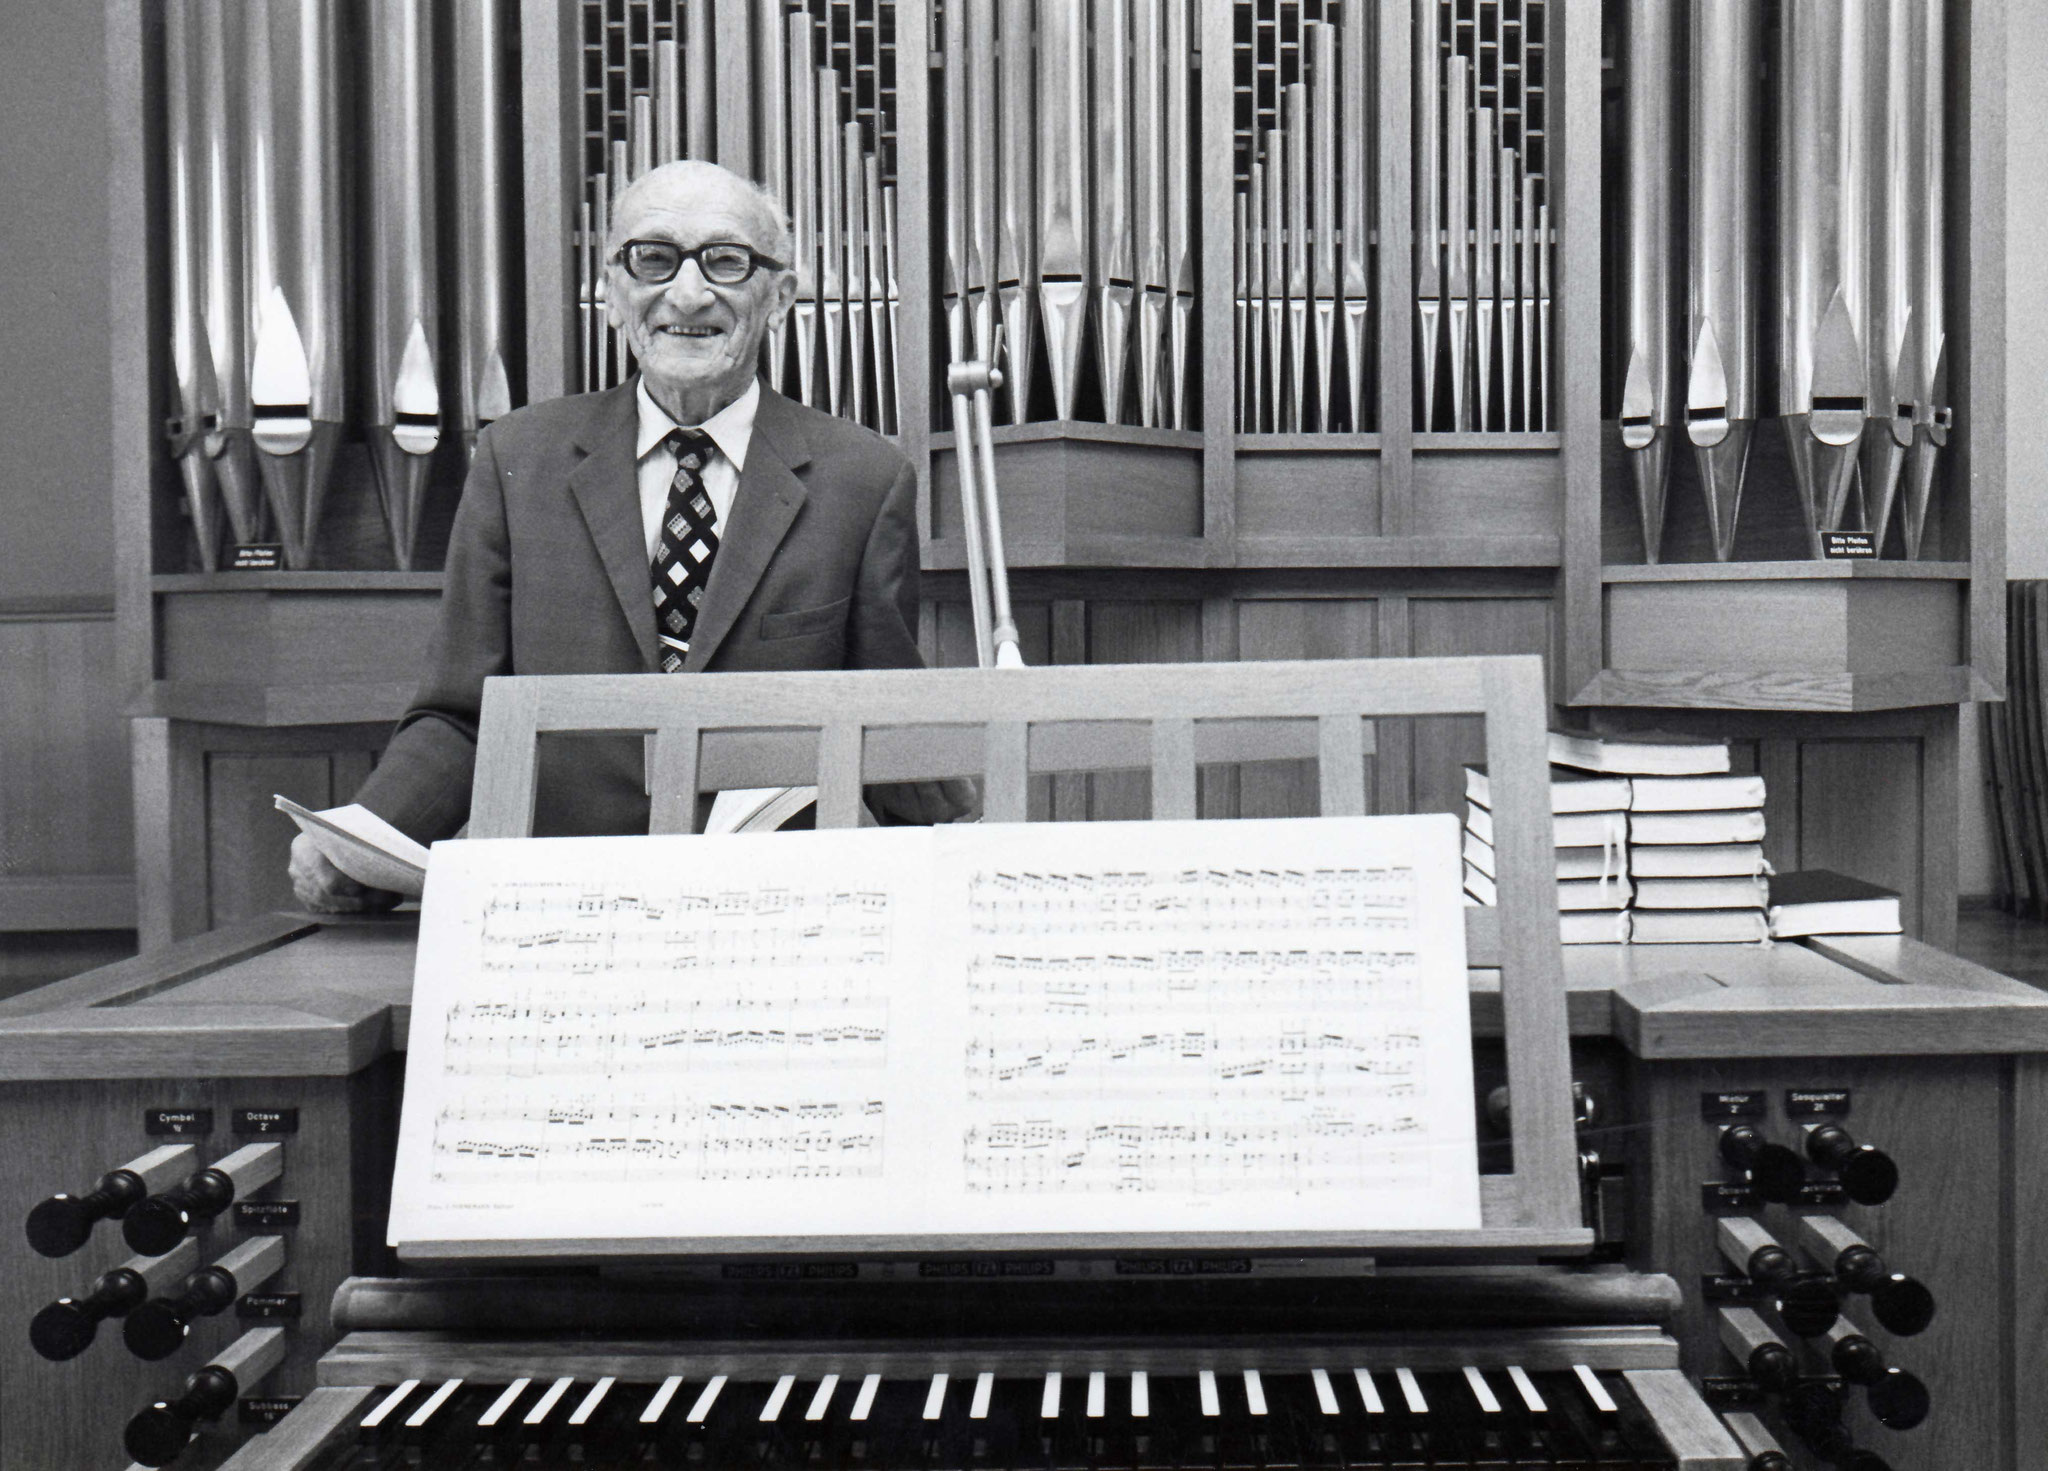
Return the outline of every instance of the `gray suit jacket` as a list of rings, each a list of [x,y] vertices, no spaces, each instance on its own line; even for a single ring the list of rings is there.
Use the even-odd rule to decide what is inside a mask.
[[[537,404],[495,422],[481,435],[452,532],[438,629],[421,689],[356,800],[423,842],[453,835],[468,815],[483,680],[490,675],[657,672],[657,641],[634,458],[637,418],[634,384]],[[693,636],[686,671],[917,667],[918,551],[912,467],[896,449],[866,429],[793,403],[764,386],[747,457]],[[646,832],[642,742],[636,737],[543,741],[535,829],[538,835]]]

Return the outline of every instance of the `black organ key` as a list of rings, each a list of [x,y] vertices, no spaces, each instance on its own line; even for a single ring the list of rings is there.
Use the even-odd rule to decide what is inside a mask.
[[[1588,1471],[1634,1471],[1634,1459],[1621,1432],[1617,1404],[1605,1383],[1586,1365],[1575,1366],[1569,1377],[1561,1377],[1551,1400],[1563,1410],[1583,1448],[1581,1454]]]
[[[1465,1438],[1468,1456],[1476,1471],[1513,1471],[1519,1443],[1502,1399],[1485,1373],[1476,1367],[1467,1367],[1461,1373],[1473,1412]]]
[[[530,1378],[521,1377],[496,1390],[478,1410],[468,1436],[480,1450],[511,1444],[517,1441],[526,1401],[535,1396],[528,1395],[534,1384]]]
[[[1203,1417],[1198,1377],[1153,1375],[1148,1378],[1148,1399],[1155,1440],[1150,1459],[1187,1471],[1215,1466],[1214,1424]]]
[[[396,1439],[408,1450],[407,1460],[423,1459],[424,1454],[446,1443],[452,1429],[461,1419],[461,1411],[467,1402],[462,1396],[464,1380],[456,1377],[442,1382],[422,1399],[418,1399],[406,1410]]]
[[[750,1471],[758,1465],[765,1436],[760,1414],[775,1389],[775,1380],[735,1380],[723,1383],[702,1418],[701,1442],[704,1464],[714,1471]]]
[[[933,1379],[879,1379],[877,1389],[864,1408],[857,1399],[852,1414],[858,1424],[849,1442],[848,1466],[869,1471],[915,1471],[922,1466],[924,1427],[923,1412],[935,1387]],[[943,1401],[945,1382],[941,1378],[935,1382]]]
[[[1091,1465],[1098,1471],[1134,1471],[1137,1455],[1132,1418],[1129,1413],[1127,1382],[1123,1376],[1099,1370],[1088,1372],[1082,1408],[1085,1430],[1089,1440]]]
[[[750,1443],[747,1464],[760,1467],[764,1471],[795,1471],[802,1461],[801,1412],[805,1405],[796,1398],[797,1380],[795,1375],[782,1375],[768,1386],[765,1396],[747,1402],[756,1408],[752,1423],[743,1427],[743,1432]]]
[[[842,1389],[841,1375],[831,1374],[822,1377],[802,1395],[801,1417],[793,1419],[785,1432],[794,1448],[794,1464],[808,1471],[837,1471],[844,1454],[843,1429],[853,1393]]]
[[[1174,1457],[1177,1438],[1155,1406],[1154,1391],[1155,1380],[1148,1371],[1133,1371],[1128,1377],[1128,1404],[1132,1434],[1133,1465],[1136,1471],[1170,1471],[1176,1464]]]
[[[1412,1369],[1401,1367],[1393,1371],[1392,1395],[1381,1397],[1391,1424],[1385,1442],[1388,1448],[1387,1465],[1397,1471],[1419,1471],[1438,1463],[1438,1428],[1432,1421],[1430,1406]]]
[[[1047,1471],[1088,1471],[1091,1463],[1091,1439],[1085,1417],[1085,1377],[1053,1371],[1045,1374],[1040,1382],[1040,1427]]]
[[[719,1375],[697,1386],[682,1384],[658,1417],[655,1438],[658,1460],[666,1467],[703,1467],[707,1462],[711,1436],[710,1421],[727,1386],[727,1376]]]
[[[1550,1426],[1548,1402],[1532,1376],[1520,1366],[1512,1366],[1490,1377],[1497,1386],[1504,1380],[1505,1387],[1499,1391],[1511,1449],[1510,1465],[1517,1471],[1551,1471],[1566,1454]]]
[[[405,1417],[412,1407],[424,1401],[432,1392],[431,1388],[422,1391],[422,1380],[409,1379],[373,1399],[357,1424],[357,1444],[366,1451],[378,1451],[398,1445]]]
[[[1317,1369],[1310,1374],[1275,1374],[1265,1376],[1264,1388],[1272,1413],[1289,1427],[1293,1463],[1306,1471],[1341,1471],[1346,1463],[1340,1432],[1341,1410],[1333,1380],[1327,1370]]]

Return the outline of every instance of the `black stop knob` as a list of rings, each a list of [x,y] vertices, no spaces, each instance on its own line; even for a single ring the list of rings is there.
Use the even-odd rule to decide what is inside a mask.
[[[1849,1334],[1836,1341],[1831,1352],[1831,1360],[1837,1372],[1851,1384],[1873,1385],[1885,1376],[1886,1366],[1882,1352],[1871,1340],[1859,1334]]]
[[[1844,1287],[1852,1292],[1869,1293],[1889,1275],[1882,1258],[1869,1246],[1860,1244],[1845,1249],[1838,1256],[1835,1263],[1835,1272]]]
[[[1834,1324],[1839,1312],[1839,1300],[1832,1280],[1823,1274],[1812,1273],[1802,1275],[1781,1287],[1774,1306],[1788,1330],[1801,1337],[1815,1337],[1825,1333]]]
[[[1813,1129],[1807,1136],[1807,1153],[1815,1162],[1835,1171],[1845,1191],[1851,1199],[1865,1205],[1881,1204],[1890,1199],[1899,1184],[1898,1167],[1888,1154],[1872,1145],[1859,1145],[1840,1125],[1826,1124]]]
[[[1748,1464],[1747,1471],[1795,1471],[1793,1462],[1780,1451],[1772,1450],[1763,1452],[1752,1458]]]
[[[1867,1403],[1874,1417],[1893,1430],[1913,1429],[1925,1420],[1932,1406],[1928,1389],[1918,1377],[1903,1369],[1890,1368],[1866,1387]]]
[[[123,1234],[130,1247],[140,1254],[154,1256],[169,1252],[183,1240],[194,1222],[213,1218],[232,1202],[235,1190],[231,1178],[210,1167],[194,1173],[173,1189],[141,1201],[130,1209],[123,1220]]]
[[[1791,1149],[1765,1140],[1750,1124],[1736,1124],[1723,1129],[1718,1146],[1725,1161],[1747,1171],[1756,1194],[1766,1202],[1782,1204],[1795,1200],[1805,1179],[1805,1163]]]
[[[140,1274],[126,1268],[117,1268],[98,1278],[84,1299],[62,1298],[43,1307],[30,1322],[30,1340],[35,1351],[47,1360],[62,1361],[78,1356],[94,1341],[98,1323],[109,1316],[118,1316],[131,1310],[146,1297],[147,1286]]]
[[[62,1257],[78,1250],[88,1241],[95,1223],[104,1218],[121,1216],[146,1196],[146,1187],[140,1177],[122,1168],[104,1174],[93,1190],[82,1196],[59,1193],[34,1206],[25,1222],[28,1241],[34,1250],[47,1257]]]
[[[136,1307],[124,1322],[123,1335],[128,1348],[140,1358],[153,1361],[169,1357],[181,1346],[194,1319],[215,1314],[232,1304],[238,1294],[236,1281],[231,1273],[217,1266],[201,1270],[187,1280],[178,1296],[153,1299]]]
[[[1937,1309],[1932,1293],[1916,1279],[1900,1274],[1892,1274],[1872,1289],[1870,1295],[1872,1311],[1880,1324],[1891,1333],[1901,1336],[1916,1336],[1928,1327]]]
[[[1772,1285],[1789,1281],[1798,1275],[1799,1269],[1793,1257],[1781,1247],[1773,1244],[1757,1248],[1751,1255],[1747,1262],[1748,1275],[1759,1284]]]
[[[211,1364],[187,1379],[186,1391],[177,1401],[158,1401],[129,1420],[124,1435],[124,1447],[133,1460],[151,1468],[167,1465],[185,1449],[198,1422],[217,1418],[236,1401],[238,1386],[233,1373]]]
[[[1791,1389],[1799,1380],[1799,1371],[1796,1359],[1786,1347],[1776,1342],[1767,1342],[1758,1345],[1749,1355],[1747,1366],[1751,1376],[1759,1386],[1776,1394]]]

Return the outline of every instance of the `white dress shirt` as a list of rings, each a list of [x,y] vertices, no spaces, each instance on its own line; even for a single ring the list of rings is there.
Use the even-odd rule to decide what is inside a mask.
[[[717,451],[699,474],[714,507],[716,518],[715,529],[722,539],[730,516],[749,446],[761,392],[757,378],[731,403],[698,426],[710,437]],[[636,448],[638,492],[647,558],[652,561],[675,470],[675,457],[664,439],[678,426],[651,398],[643,377],[637,381],[638,429]]]

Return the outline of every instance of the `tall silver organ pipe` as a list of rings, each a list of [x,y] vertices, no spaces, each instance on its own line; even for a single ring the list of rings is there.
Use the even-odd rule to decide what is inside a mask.
[[[1282,123],[1285,136],[1284,215],[1287,372],[1284,381],[1286,415],[1283,427],[1294,433],[1306,429],[1305,417],[1309,271],[1308,229],[1309,201],[1307,90],[1305,83],[1295,82],[1285,88],[1282,99]]]
[[[1443,103],[1438,80],[1444,69],[1440,0],[1414,0],[1413,36],[1414,120],[1414,274],[1419,335],[1417,360],[1420,371],[1420,429],[1434,429],[1439,363],[1442,352],[1443,244]]]
[[[1342,268],[1340,292],[1348,403],[1347,427],[1355,433],[1366,429],[1367,331],[1370,297],[1371,171],[1375,160],[1369,134],[1368,82],[1371,41],[1370,9],[1355,3],[1340,12],[1340,147],[1338,168],[1341,217],[1339,240]]]
[[[1470,235],[1470,118],[1471,62],[1455,52],[1444,60],[1444,109],[1445,115],[1443,180],[1445,191],[1444,230],[1446,243],[1444,287],[1448,302],[1449,389],[1454,432],[1472,428],[1467,415],[1471,304]]]
[[[1947,443],[1953,415],[1948,400],[1945,333],[1947,281],[1943,255],[1946,224],[1944,40],[1948,0],[1912,0],[1908,22],[1909,46],[1916,60],[1917,84],[1910,91],[1911,123],[1908,144],[1909,170],[1920,186],[1913,213],[1909,271],[1913,293],[1911,341],[1914,351],[1906,367],[1915,402],[1913,441],[1908,463],[1902,527],[1906,557],[1917,559],[1921,553],[1939,451]]]
[[[201,213],[202,300],[218,402],[218,427],[208,441],[230,532],[237,542],[260,542],[266,531],[266,507],[251,432],[253,422],[248,373],[253,330],[247,290],[244,200],[246,115],[243,105],[245,83],[246,11],[230,0],[199,0],[194,8],[190,43],[199,53],[200,77],[193,101],[204,155]]]
[[[1195,279],[1191,199],[1190,0],[1164,0],[1164,96],[1165,242],[1168,286],[1172,293],[1166,390],[1171,406],[1170,426],[1178,430],[1190,427],[1188,384],[1191,373]]]
[[[995,22],[995,0],[965,0],[967,14],[968,178],[966,201],[968,214],[966,276],[973,354],[985,363],[993,361],[998,304],[993,286],[998,205],[996,174],[998,151],[996,128],[998,61]]]
[[[797,290],[792,313],[799,399],[808,404],[816,404],[816,346],[819,311],[817,190],[818,170],[813,143],[816,75],[812,63],[812,25],[808,15],[797,11],[786,17],[789,119],[791,208]]]
[[[943,14],[942,68],[944,147],[942,155],[945,199],[943,300],[946,319],[946,338],[951,361],[964,361],[970,354],[969,302],[967,277],[972,211],[964,206],[970,195],[971,146],[969,142],[970,108],[968,97],[968,20],[963,0],[955,0]]]
[[[857,120],[842,124],[840,161],[845,219],[845,291],[848,331],[847,410],[856,421],[868,422],[869,274],[867,267],[868,230],[861,126]]]
[[[1732,555],[1740,501],[1756,416],[1757,300],[1755,273],[1757,178],[1757,8],[1749,0],[1692,0],[1688,226],[1689,291],[1686,432],[1694,451],[1715,556],[1726,562]]]
[[[1871,0],[1867,20],[1869,108],[1868,161],[1870,170],[1868,263],[1869,287],[1865,345],[1869,396],[1860,454],[1866,525],[1882,546],[1912,438],[1915,403],[1903,359],[1911,349],[1911,214],[1917,197],[1910,169],[1913,111],[1910,94],[1916,71],[1911,20],[1912,0]]]
[[[1133,228],[1137,243],[1137,277],[1136,420],[1147,427],[1162,422],[1163,396],[1161,376],[1169,312],[1165,230],[1165,148],[1167,127],[1163,94],[1165,73],[1160,0],[1132,0],[1132,112],[1134,128]]]
[[[712,0],[681,0],[677,7],[683,28],[684,101],[685,109],[684,144],[687,158],[715,159],[712,21]]]
[[[1785,6],[1780,76],[1779,258],[1780,306],[1780,410],[1814,556],[1821,555],[1822,532],[1846,525],[1869,396],[1864,336],[1868,298],[1868,165],[1866,0],[1793,0]]]
[[[1116,424],[1122,418],[1133,307],[1134,283],[1130,198],[1133,118],[1130,106],[1129,0],[1094,0],[1093,69],[1093,125],[1089,137],[1095,165],[1092,175],[1093,277],[1097,295],[1096,339],[1104,421]],[[1156,126],[1157,119],[1147,119],[1145,125]]]
[[[454,419],[467,456],[482,428],[511,411],[515,403],[510,367],[516,352],[515,282],[511,240],[511,184],[515,135],[510,108],[514,93],[507,13],[503,0],[475,0],[455,8],[452,41],[455,242],[454,251],[457,303]]]
[[[1037,261],[1039,248],[1035,159],[1037,136],[1031,0],[1000,0],[1001,89],[997,123],[1000,141],[999,212],[994,280],[1005,330],[1006,361],[1003,368],[1012,421],[1022,423],[1027,418],[1035,343],[1034,316],[1038,290]]]
[[[1626,280],[1626,364],[1620,426],[1635,490],[1647,561],[1660,560],[1668,480],[1674,358],[1671,341],[1671,197],[1673,164],[1673,11],[1669,0],[1628,0],[1625,19],[1627,215],[1623,245]]]
[[[826,406],[836,416],[845,408],[844,350],[846,330],[844,200],[845,180],[840,146],[839,96],[836,73],[830,67],[818,67],[815,79],[815,142],[819,189],[818,236],[820,255],[819,292],[823,330]]]
[[[1080,5],[1057,3],[1043,7],[1038,16],[1038,69],[1040,300],[1043,335],[1057,419],[1072,419],[1082,357],[1089,291],[1088,240],[1089,133],[1087,123],[1087,60]]]
[[[249,375],[254,439],[267,498],[289,566],[308,567],[345,418],[346,391],[344,350],[342,185],[340,156],[338,0],[253,0],[248,7],[248,298],[256,323]]]
[[[1312,23],[1305,28],[1305,49],[1310,59],[1308,121],[1311,138],[1311,154],[1308,167],[1312,243],[1311,286],[1316,372],[1316,427],[1326,431],[1332,428],[1338,279],[1337,154],[1337,73],[1335,28],[1327,23]]]
[[[757,175],[763,186],[789,210],[791,201],[788,73],[784,57],[786,37],[781,0],[757,0],[754,31],[755,113],[753,131],[757,153]],[[785,387],[791,325],[786,321],[781,330],[770,333],[765,344],[769,382],[780,391]]]
[[[437,365],[439,328],[435,218],[432,22],[425,0],[372,0],[366,117],[370,167],[365,195],[369,244],[365,356],[369,383],[365,418],[369,451],[398,568],[410,570],[441,426]]]
[[[203,570],[218,568],[223,516],[219,474],[209,442],[220,438],[221,402],[206,314],[205,206],[209,160],[201,98],[205,83],[203,47],[195,0],[170,0],[164,11],[167,175],[169,228],[171,346],[177,398],[168,425],[171,454],[180,472]]]

